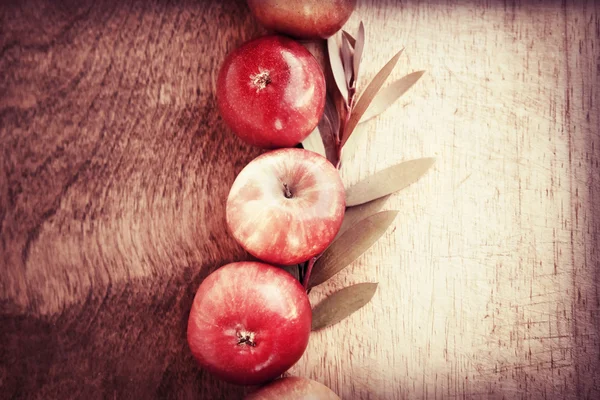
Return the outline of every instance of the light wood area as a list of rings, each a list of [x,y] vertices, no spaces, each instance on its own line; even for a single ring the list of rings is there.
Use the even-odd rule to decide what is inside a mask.
[[[428,71],[408,93],[378,118],[369,122],[359,150],[343,163],[342,174],[347,185],[404,160],[434,156],[437,162],[424,178],[389,199],[384,208],[401,210],[392,228],[353,265],[309,294],[313,303],[350,283],[380,282],[376,295],[367,306],[339,324],[312,335],[307,352],[290,373],[319,380],[345,399],[600,399],[600,5],[594,1],[371,1],[361,1],[345,28],[353,33],[362,19],[366,26],[362,87],[400,48],[406,48],[391,79],[422,69]],[[244,145],[231,134],[218,115],[214,92],[217,71],[227,52],[261,31],[243,1],[107,2],[34,0],[1,4],[0,17],[0,398],[240,398],[249,390],[219,382],[195,366],[184,337],[192,296],[202,279],[219,265],[246,257],[224,228],[224,200],[237,172],[261,151]]]

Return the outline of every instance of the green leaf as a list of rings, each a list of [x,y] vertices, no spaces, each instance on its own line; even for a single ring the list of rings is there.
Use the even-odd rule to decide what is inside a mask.
[[[337,38],[337,33],[327,39],[328,52],[331,70],[336,84],[342,96],[346,103],[348,102],[348,89],[345,83],[345,72],[342,59],[341,50]]]
[[[344,288],[338,291],[326,298],[315,307],[312,312],[312,330],[315,331],[335,324],[344,319],[363,307],[371,300],[375,293],[378,285],[377,283],[361,283]]]
[[[403,162],[380,171],[369,177],[350,187],[346,191],[346,205],[349,207],[365,203],[400,190],[415,182],[426,173],[426,172],[435,162],[435,158],[423,158]]]
[[[390,195],[388,195],[377,199],[357,206],[349,207],[345,210],[345,213],[342,225],[336,237],[336,238],[340,236],[350,228],[354,226],[358,222],[380,211],[383,207],[387,200],[389,199]]]
[[[395,81],[377,94],[360,120],[361,123],[375,117],[383,112],[396,101],[414,85],[421,77],[425,71],[417,71],[405,76],[400,79]]]
[[[363,219],[350,228],[336,239],[316,262],[313,268],[308,287],[313,287],[325,282],[350,264],[371,247],[386,231],[393,221],[399,211],[383,211]]]
[[[383,85],[395,66],[403,50],[401,50],[381,69],[369,84],[365,90],[361,95],[352,111],[341,141],[342,145],[343,146],[360,120],[372,101]]]

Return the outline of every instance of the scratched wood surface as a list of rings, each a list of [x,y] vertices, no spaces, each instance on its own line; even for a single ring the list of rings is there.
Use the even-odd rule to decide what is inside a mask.
[[[346,399],[442,398],[537,399],[600,399],[600,261],[598,252],[600,180],[600,8],[596,2],[562,1],[372,1],[362,1],[346,27],[352,31],[364,20],[368,34],[363,73],[368,79],[402,46],[406,50],[392,77],[425,68],[427,74],[401,101],[368,125],[361,149],[344,164],[342,175],[348,184],[410,157],[436,156],[438,162],[425,178],[389,200],[385,207],[401,210],[394,227],[347,271],[310,293],[313,302],[351,282],[380,281],[374,301],[351,318],[312,336],[307,353],[290,372],[322,381]],[[246,257],[223,228],[224,199],[237,172],[260,151],[242,144],[225,128],[216,111],[214,92],[216,73],[227,52],[261,32],[242,1],[105,2],[32,0],[20,2],[3,1],[0,9],[0,398],[239,398],[248,390],[218,382],[196,367],[185,343],[185,328],[194,290],[207,274],[224,263]]]

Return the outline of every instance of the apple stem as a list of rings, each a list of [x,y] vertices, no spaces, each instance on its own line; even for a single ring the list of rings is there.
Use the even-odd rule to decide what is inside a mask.
[[[286,183],[283,183],[284,191],[284,196],[289,199],[293,197],[293,195],[288,186]]]
[[[311,258],[308,262],[307,266],[306,271],[303,278],[303,287],[308,290],[308,286],[310,277],[312,270],[313,267],[318,258],[317,256]]]
[[[248,333],[244,332],[242,333],[238,332],[238,345],[248,345],[252,347],[256,347],[256,343],[254,341],[254,336],[252,333]]]

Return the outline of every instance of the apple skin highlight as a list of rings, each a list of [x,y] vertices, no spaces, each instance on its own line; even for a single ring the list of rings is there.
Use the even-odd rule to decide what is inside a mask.
[[[310,303],[302,285],[291,275],[283,269],[257,262],[238,262],[225,265],[209,275],[200,285],[194,298],[188,321],[187,338],[190,349],[198,364],[222,380],[239,385],[252,385],[264,383],[278,377],[298,361],[306,349],[311,329],[312,315]]]
[[[217,104],[223,120],[241,140],[254,146],[271,149],[275,148],[292,147],[301,142],[315,129],[323,113],[326,93],[325,78],[320,66],[312,54],[299,43],[285,36],[269,35],[246,42],[227,56],[219,72],[217,83]]]
[[[252,161],[238,174],[230,190],[226,205],[226,219],[229,230],[237,242],[248,252],[262,261],[278,265],[291,265],[304,262],[324,251],[334,239],[340,229],[345,211],[345,190],[338,172],[328,160],[313,152],[301,149],[280,149],[265,153]]]

